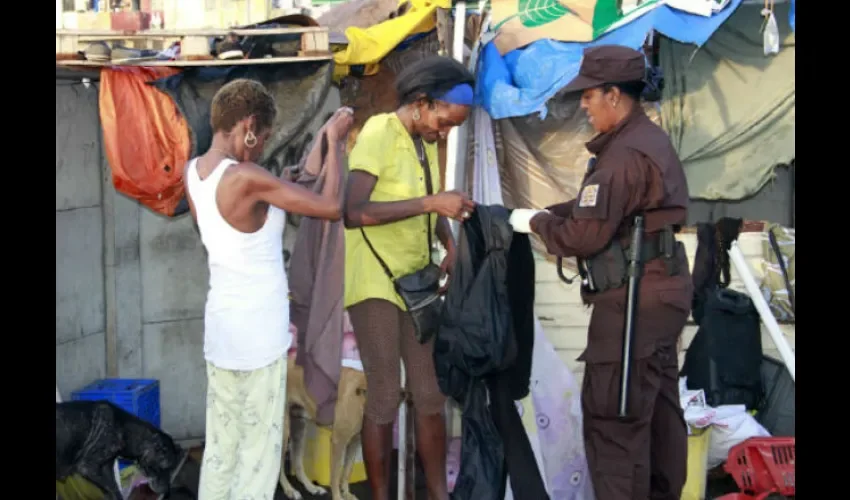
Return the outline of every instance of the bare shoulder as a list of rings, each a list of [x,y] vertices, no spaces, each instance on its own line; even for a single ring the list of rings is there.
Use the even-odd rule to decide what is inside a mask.
[[[262,167],[252,162],[241,162],[230,166],[222,175],[222,183],[227,183],[232,189],[240,191],[243,195],[248,195],[280,187],[281,183],[287,183],[286,179],[281,179]]]
[[[276,177],[267,170],[253,162],[242,162],[231,165],[225,175],[237,176],[242,179],[264,179],[269,178],[276,179]]]

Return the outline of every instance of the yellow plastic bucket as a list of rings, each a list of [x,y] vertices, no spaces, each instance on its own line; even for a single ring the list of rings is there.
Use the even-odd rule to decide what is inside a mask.
[[[308,478],[319,485],[326,486],[330,485],[331,461],[331,430],[327,428],[308,425],[304,454],[304,468]],[[349,482],[353,484],[367,480],[365,465],[362,460],[362,454],[358,451],[355,457]]]
[[[682,492],[681,500],[705,500],[705,496],[707,477],[707,463],[711,426],[703,429],[691,429],[691,433],[688,437],[687,479]]]

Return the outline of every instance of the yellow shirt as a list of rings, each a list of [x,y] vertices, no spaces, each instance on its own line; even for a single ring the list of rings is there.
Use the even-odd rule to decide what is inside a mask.
[[[424,174],[411,137],[394,112],[372,116],[363,126],[348,159],[349,171],[361,170],[378,178],[370,199],[374,202],[402,201],[427,196]],[[372,245],[396,278],[419,270],[429,263],[431,258],[427,243],[427,214],[382,225],[362,227]],[[391,281],[366,243],[359,228],[345,230],[345,308],[370,298],[385,299],[405,310],[404,304],[396,292]],[[441,183],[436,145],[423,142],[435,192],[439,191]],[[432,213],[430,229],[435,242],[434,232],[438,215]]]

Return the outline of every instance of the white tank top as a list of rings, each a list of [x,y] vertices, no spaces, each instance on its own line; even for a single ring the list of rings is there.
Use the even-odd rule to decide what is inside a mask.
[[[282,242],[285,223],[285,212],[277,207],[269,206],[265,223],[257,232],[247,233],[236,230],[221,215],[216,202],[217,189],[225,169],[238,162],[228,159],[222,161],[203,181],[198,175],[196,157],[190,163],[186,171],[188,190],[194,205],[201,238],[208,255],[209,285],[205,309],[204,358],[217,367],[233,370],[254,370],[268,365],[284,356],[290,346],[288,284],[284,268]]]

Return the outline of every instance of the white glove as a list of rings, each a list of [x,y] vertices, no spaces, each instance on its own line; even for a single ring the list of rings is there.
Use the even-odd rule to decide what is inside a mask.
[[[515,232],[524,233],[532,233],[530,226],[530,220],[539,213],[549,213],[548,210],[526,209],[514,209],[511,214],[509,221]]]

